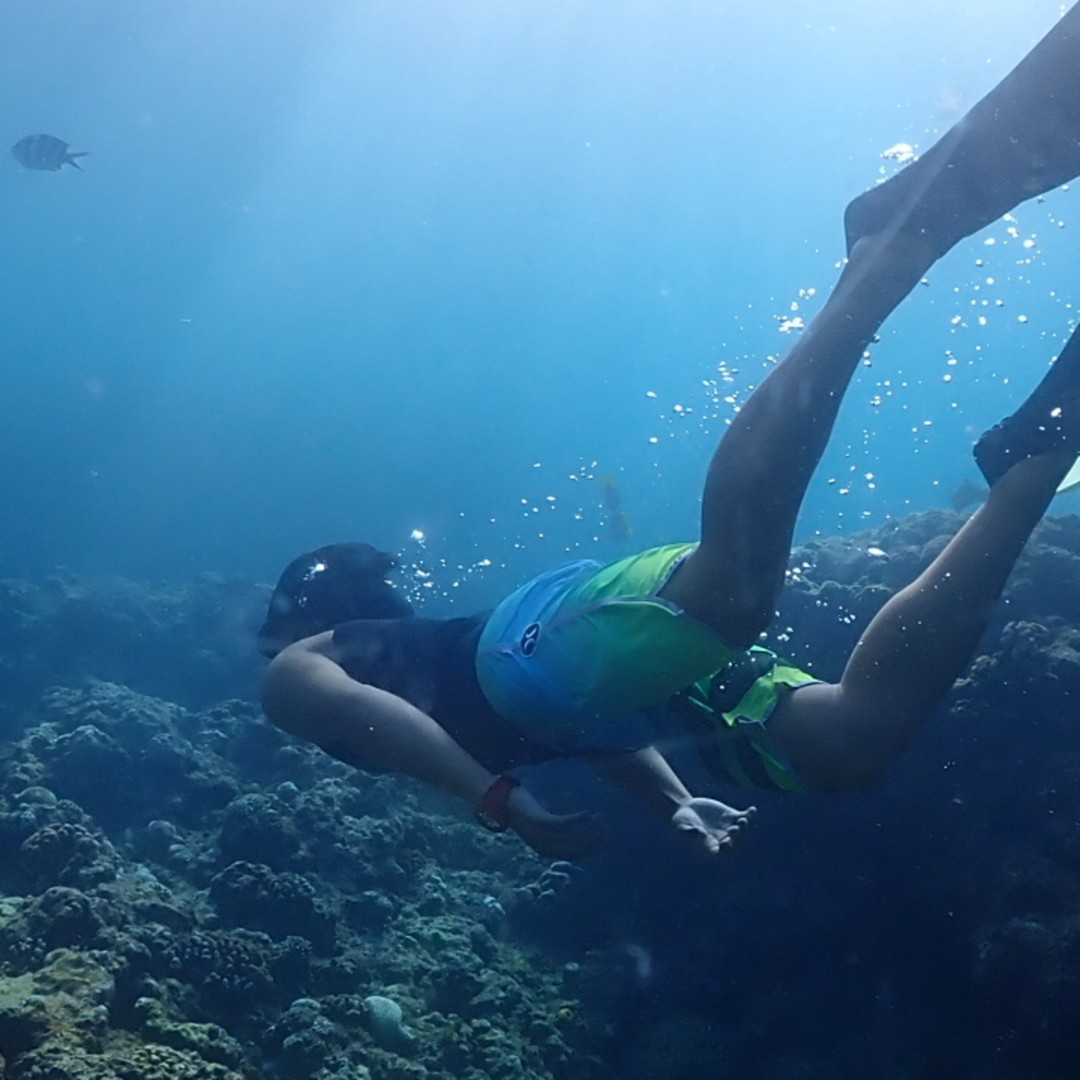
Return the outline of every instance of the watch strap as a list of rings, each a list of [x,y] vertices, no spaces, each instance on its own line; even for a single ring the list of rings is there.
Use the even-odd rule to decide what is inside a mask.
[[[477,820],[485,828],[493,832],[505,832],[509,825],[509,800],[513,789],[519,786],[519,781],[511,776],[503,774],[496,778],[485,792],[476,811]]]

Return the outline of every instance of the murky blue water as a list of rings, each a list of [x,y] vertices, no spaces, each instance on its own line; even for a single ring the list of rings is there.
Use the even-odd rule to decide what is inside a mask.
[[[188,581],[205,570],[270,582],[297,551],[357,539],[404,554],[409,592],[435,614],[472,610],[568,555],[602,558],[695,535],[702,473],[726,422],[822,303],[844,254],[843,207],[898,166],[885,153],[903,142],[923,151],[1007,73],[1060,14],[1059,2],[656,0],[8,0],[0,14],[0,145],[46,131],[89,153],[81,171],[39,172],[0,159],[0,578],[41,579],[62,565],[80,574]],[[965,1076],[963,1062],[1022,1061],[1050,1027],[1071,1061],[1074,1005],[1052,998],[1076,954],[1064,907],[1075,884],[1070,739],[1060,726],[1076,649],[1057,640],[1053,656],[1006,644],[980,674],[986,694],[925,734],[899,777],[874,796],[793,803],[763,795],[759,836],[722,869],[695,864],[612,800],[613,847],[582,880],[580,910],[542,945],[575,956],[613,948],[640,976],[617,1009],[610,1065],[633,1077],[807,1077],[815,1059],[844,1076]],[[937,505],[975,473],[969,450],[978,434],[1017,406],[1063,342],[1080,304],[1079,190],[1059,190],[960,244],[890,320],[852,387],[832,444],[811,487],[797,538],[843,534]],[[537,784],[554,806],[601,799],[578,775],[554,770]],[[1010,1019],[1013,964],[1032,986],[1022,1024]],[[664,1073],[668,1044],[685,1046],[682,1071]],[[1069,613],[1045,617],[1067,639]],[[1035,949],[1039,917],[1053,948]],[[999,660],[1014,682],[992,683]],[[1080,510],[1080,492],[1054,509]],[[854,1065],[830,1058],[841,1042]],[[970,975],[989,956],[1001,968]]]
[[[845,202],[895,166],[880,154],[901,140],[924,148],[1012,66],[1053,21],[1059,4],[1033,0],[1017,8],[920,2],[745,4],[404,2],[64,3],[7,4],[0,83],[5,139],[47,130],[90,152],[83,174],[23,171],[10,157],[0,172],[3,372],[0,424],[7,506],[0,561],[6,572],[41,572],[61,563],[76,569],[181,578],[208,568],[270,579],[296,550],[347,537],[408,551],[412,529],[425,532],[427,565],[509,564],[454,594],[486,598],[571,549],[618,551],[605,527],[603,478],[617,479],[623,507],[641,544],[692,536],[701,474],[725,418],[788,343],[781,320],[811,314],[834,279]],[[1012,407],[1060,342],[1074,304],[1078,255],[1068,227],[1077,195],[1059,192],[961,246],[892,320],[851,393],[833,448],[812,488],[800,533],[836,532],[944,500],[966,474],[971,437]],[[441,592],[463,575],[444,573]]]

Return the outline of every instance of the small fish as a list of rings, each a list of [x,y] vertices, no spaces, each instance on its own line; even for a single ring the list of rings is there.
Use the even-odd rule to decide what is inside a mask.
[[[955,511],[962,512],[970,507],[978,505],[985,501],[989,490],[983,485],[977,483],[966,477],[950,496],[950,504]]]
[[[82,170],[76,159],[87,155],[88,152],[73,152],[69,150],[69,144],[56,136],[40,133],[26,136],[12,146],[11,153],[19,163],[28,169],[37,170],[58,171],[66,164]]]

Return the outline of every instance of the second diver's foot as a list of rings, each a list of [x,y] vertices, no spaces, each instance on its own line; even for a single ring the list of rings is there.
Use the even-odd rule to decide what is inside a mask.
[[[974,447],[975,460],[986,481],[991,486],[1017,462],[1040,455],[1063,451],[1080,452],[1080,327],[1077,327],[1047,374],[1019,409],[983,434]]]

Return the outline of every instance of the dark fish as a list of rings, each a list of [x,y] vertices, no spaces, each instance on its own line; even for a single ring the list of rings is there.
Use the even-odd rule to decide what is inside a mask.
[[[66,164],[81,169],[76,159],[85,155],[89,152],[70,152],[68,143],[57,137],[47,134],[32,134],[21,139],[12,146],[11,153],[20,164],[29,169],[55,171],[59,170]]]
[[[985,486],[965,478],[950,496],[950,504],[955,511],[962,512],[970,507],[983,503],[988,495],[988,490]]]

